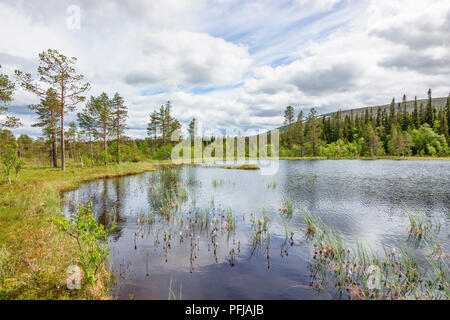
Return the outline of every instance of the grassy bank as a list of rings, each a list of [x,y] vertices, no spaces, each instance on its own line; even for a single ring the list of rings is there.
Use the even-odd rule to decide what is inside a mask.
[[[67,267],[78,262],[79,256],[76,241],[57,229],[52,223],[50,218],[55,215],[62,214],[60,192],[75,188],[82,182],[94,179],[128,175],[154,170],[156,162],[131,163],[113,164],[107,166],[78,168],[70,167],[63,173],[60,169],[48,168],[26,168],[20,173],[19,180],[11,185],[0,184],[0,299],[110,299],[109,288],[111,280],[110,273],[104,268],[94,285],[83,285],[80,290],[70,290],[66,289]]]

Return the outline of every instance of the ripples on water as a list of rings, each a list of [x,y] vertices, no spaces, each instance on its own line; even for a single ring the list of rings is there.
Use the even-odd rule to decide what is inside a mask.
[[[115,206],[118,217],[118,227],[111,236],[113,270],[119,278],[118,298],[128,299],[131,293],[137,299],[167,299],[170,279],[174,279],[177,287],[181,282],[183,299],[326,299],[338,297],[333,289],[318,292],[310,287],[310,264],[312,256],[312,244],[304,236],[301,210],[307,209],[321,217],[324,223],[341,231],[349,245],[359,240],[376,250],[398,246],[407,241],[409,224],[403,208],[425,214],[441,224],[438,237],[445,252],[449,252],[450,161],[440,161],[343,160],[339,161],[280,161],[279,170],[275,176],[262,176],[258,172],[187,166],[130,176],[83,183],[77,190],[64,194],[66,213],[73,212],[75,203],[84,204],[92,201],[92,210],[101,222],[108,221],[108,215]],[[270,219],[269,230],[270,238],[255,247],[251,235],[251,215],[261,219],[264,211]],[[173,208],[172,219],[166,220],[159,213],[168,191],[178,193],[178,208]],[[205,214],[206,209],[209,213],[208,229],[199,225],[198,217],[194,227],[189,226],[189,218]],[[293,203],[293,216],[284,216],[279,212],[287,198]],[[231,211],[236,222],[235,230],[227,230],[226,214]],[[212,225],[214,217],[217,229],[215,241],[217,245],[215,252],[211,237]],[[286,240],[284,222],[289,233],[294,232],[292,247]],[[151,217],[153,224],[142,222]]]

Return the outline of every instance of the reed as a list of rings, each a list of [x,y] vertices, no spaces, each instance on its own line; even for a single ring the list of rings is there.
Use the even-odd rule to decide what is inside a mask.
[[[436,255],[436,245],[432,248],[425,246],[427,252],[424,256],[424,262],[420,264],[417,259],[405,245],[397,249],[385,250],[384,255],[377,255],[358,241],[356,251],[346,246],[341,235],[338,231],[328,227],[322,223],[317,223],[318,218],[308,214],[309,220],[317,221],[311,224],[315,226],[314,261],[311,265],[312,277],[316,283],[315,287],[322,287],[322,283],[328,283],[333,287],[337,287],[341,295],[345,295],[352,299],[380,299],[384,300],[399,299],[449,299],[450,295],[448,275],[448,266],[445,259],[440,254]]]

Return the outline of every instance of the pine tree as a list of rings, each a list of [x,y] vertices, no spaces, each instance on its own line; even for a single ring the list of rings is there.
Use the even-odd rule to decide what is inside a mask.
[[[100,96],[96,98],[96,104],[94,104],[94,114],[97,121],[97,125],[100,129],[101,135],[103,139],[103,149],[105,153],[105,163],[106,161],[106,155],[108,151],[108,136],[112,130],[113,124],[112,105],[111,101],[108,96],[104,91]]]
[[[94,97],[91,96],[89,102],[85,106],[80,113],[77,114],[77,120],[79,124],[80,128],[82,128],[89,139],[89,148],[90,156],[92,164],[94,164],[93,144],[93,140],[97,135],[96,126],[97,128],[97,122],[95,118],[93,109],[96,102]]]
[[[12,101],[13,94],[15,90],[15,86],[14,82],[10,81],[8,76],[0,73],[0,115],[7,115],[5,119],[0,119],[0,130],[3,128],[16,128],[22,125],[18,118],[8,115],[9,110],[6,104]],[[0,67],[1,69],[1,64]]]
[[[44,99],[46,95],[46,89],[41,85],[44,83],[54,88],[57,93],[57,97],[60,103],[61,147],[61,167],[64,172],[65,168],[65,142],[64,119],[66,113],[74,110],[76,105],[80,102],[84,101],[85,97],[81,95],[90,88],[89,83],[80,83],[83,79],[83,75],[76,73],[74,66],[77,60],[76,57],[68,58],[57,51],[50,49],[39,54],[40,64],[38,68],[38,72],[40,76],[40,83],[37,83],[32,79],[31,74],[25,74],[17,69],[15,72],[16,76],[23,88],[37,95]]]
[[[52,157],[53,167],[57,168],[57,144],[58,124],[58,120],[60,117],[60,104],[58,100],[56,91],[52,88],[48,88],[45,98],[41,99],[41,103],[37,105],[30,105],[28,109],[35,111],[40,121],[32,125],[34,127],[39,127],[43,128],[43,134],[48,137],[48,139],[52,146]]]
[[[116,135],[117,151],[117,156],[116,160],[118,164],[120,161],[120,149],[121,137],[126,129],[126,120],[128,116],[128,108],[124,104],[124,99],[116,92],[111,102],[112,112],[114,124],[113,129]]]

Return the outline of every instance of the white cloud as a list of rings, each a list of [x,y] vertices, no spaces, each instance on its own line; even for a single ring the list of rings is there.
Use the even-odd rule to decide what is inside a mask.
[[[3,71],[11,74],[14,69],[35,70],[38,64],[37,53],[52,47],[69,56],[78,56],[80,71],[92,85],[91,94],[96,95],[104,91],[111,94],[117,91],[124,95],[130,109],[130,135],[145,136],[148,114],[168,100],[172,100],[175,116],[186,123],[194,116],[211,128],[271,128],[282,124],[283,108],[290,103],[297,109],[315,107],[324,112],[389,102],[393,95],[424,96],[430,86],[435,96],[446,96],[449,90],[450,76],[450,3],[445,0],[422,1],[348,0],[321,0],[239,1],[231,0],[147,1],[135,0],[125,5],[120,1],[78,1],[82,13],[80,30],[69,30],[66,26],[68,1],[2,2],[0,6],[0,28],[2,32],[0,46],[0,62]],[[16,94],[15,104],[20,105],[38,102],[35,97],[20,90]],[[36,132],[27,127],[15,132]],[[29,126],[32,117],[27,115],[24,120]]]
[[[174,89],[181,85],[187,86],[192,85],[204,85],[217,86],[231,84],[241,81],[242,76],[251,63],[251,59],[245,46],[232,44],[220,38],[213,37],[205,33],[200,33],[185,31],[173,31],[165,30],[139,35],[134,41],[140,44],[133,46],[141,48],[138,52],[134,52],[134,64],[126,71],[125,80],[128,84],[150,85],[159,84],[165,84]]]

